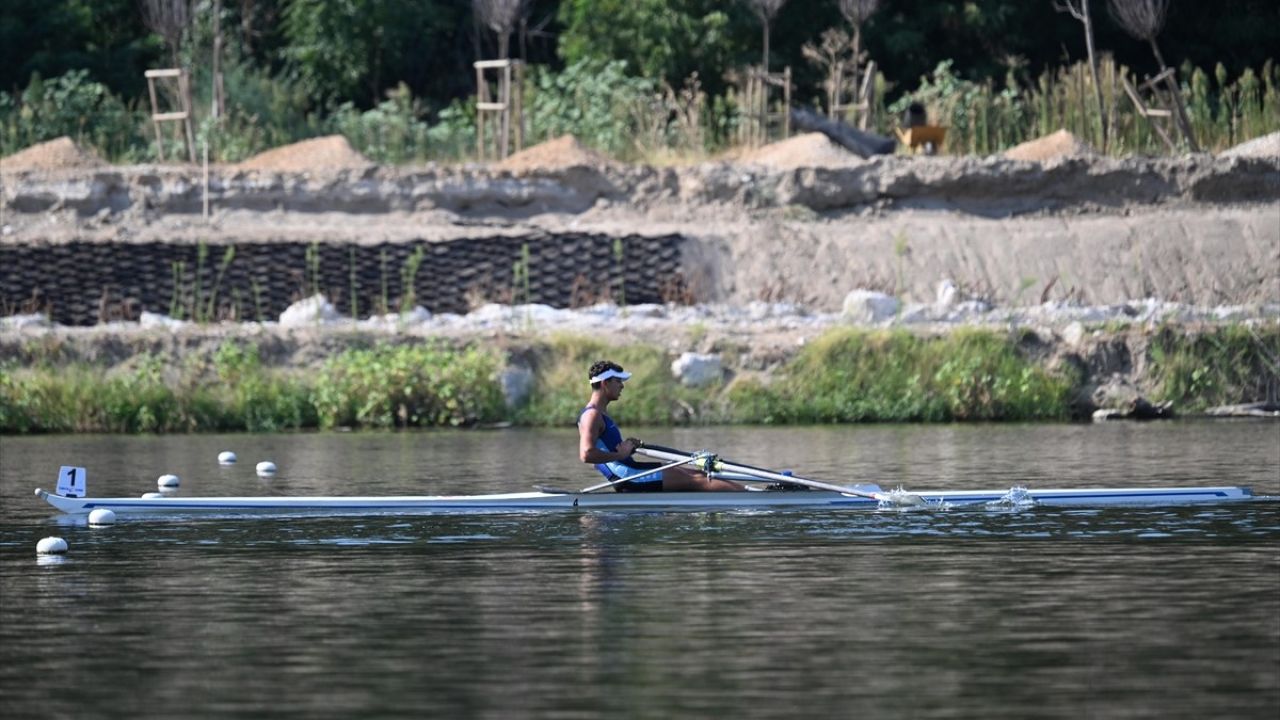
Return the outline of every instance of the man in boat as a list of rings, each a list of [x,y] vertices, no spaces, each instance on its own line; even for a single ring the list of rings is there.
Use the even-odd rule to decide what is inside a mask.
[[[636,461],[631,457],[641,442],[634,438],[623,438],[620,429],[606,413],[608,405],[621,397],[625,382],[632,376],[620,366],[610,361],[598,361],[589,368],[588,375],[592,390],[591,398],[578,417],[580,440],[579,456],[582,462],[592,464],[609,480],[623,479],[613,486],[620,492],[697,491],[744,491],[744,486],[734,482],[710,478],[705,474],[687,467],[668,468],[656,473],[642,474],[661,465]],[[634,481],[627,478],[638,475]]]

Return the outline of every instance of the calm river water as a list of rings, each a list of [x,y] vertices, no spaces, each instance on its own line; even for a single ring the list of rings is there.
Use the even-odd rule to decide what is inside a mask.
[[[566,512],[360,518],[128,520],[95,530],[61,516],[32,496],[33,487],[52,488],[59,464],[86,465],[92,495],[134,495],[153,490],[158,474],[177,473],[183,495],[470,493],[527,489],[532,482],[581,487],[597,479],[576,461],[572,431],[515,431],[135,437],[102,436],[0,437],[0,715],[5,718],[364,717],[572,718],[627,717],[1267,718],[1280,717],[1280,500],[1179,508],[995,511]],[[933,488],[1246,484],[1261,494],[1280,495],[1280,423],[1190,422],[1153,424],[630,430],[648,440],[828,479]],[[71,551],[59,560],[38,560],[34,545],[47,534],[64,537]],[[278,463],[281,473],[269,482],[254,477],[253,465],[264,458]],[[219,469],[215,455],[230,448],[241,464]]]

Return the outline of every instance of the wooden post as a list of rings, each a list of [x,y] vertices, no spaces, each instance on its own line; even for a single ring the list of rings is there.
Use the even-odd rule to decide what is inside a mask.
[[[488,101],[488,93],[482,69],[478,61],[475,65],[477,88],[477,159],[483,161],[485,157],[484,139],[485,113],[479,108]]]
[[[479,159],[483,160],[487,154],[484,142],[484,129],[487,122],[486,115],[497,112],[495,136],[497,146],[495,156],[499,160],[507,157],[511,149],[512,133],[514,128],[516,149],[522,149],[524,141],[523,100],[523,62],[516,60],[475,61],[478,93],[476,106],[477,114],[477,138]],[[498,70],[497,103],[490,100],[489,89],[485,76],[485,70]]]
[[[783,126],[783,138],[790,138],[790,116],[792,79],[790,66],[786,66],[784,72],[784,84],[783,88],[784,106],[782,110]]]
[[[160,128],[160,123],[170,121],[183,123],[185,130],[185,142],[190,162],[197,162],[191,116],[190,87],[186,72],[179,68],[146,70],[144,74],[148,82],[152,111],[151,115],[156,136],[159,159],[164,160],[163,138]],[[160,113],[158,98],[155,87],[156,79],[176,78],[178,87],[180,110]],[[183,138],[183,130],[175,127],[175,136]]]

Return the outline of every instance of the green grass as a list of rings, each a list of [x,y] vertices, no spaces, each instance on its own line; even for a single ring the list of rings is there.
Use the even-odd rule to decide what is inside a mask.
[[[1237,324],[1189,333],[1172,326],[1161,327],[1151,338],[1148,353],[1151,364],[1150,375],[1156,389],[1155,399],[1173,402],[1176,408],[1186,411],[1201,411],[1211,406],[1280,399],[1280,327],[1255,328]]]
[[[1019,355],[1014,340],[1005,334],[982,330],[960,330],[941,337],[923,338],[904,331],[871,331],[844,329],[829,332],[810,345],[769,385],[750,381],[736,384],[729,390],[736,419],[772,423],[937,422],[972,420],[1051,420],[1067,418],[1072,380],[1055,375]]]
[[[0,433],[262,431],[308,428],[466,427],[501,422],[527,426],[571,426],[590,393],[585,372],[592,362],[608,357],[636,375],[611,412],[623,426],[697,424],[796,424],[882,422],[1051,421],[1070,418],[1085,381],[1068,361],[1051,367],[1021,349],[1033,346],[1022,333],[966,328],[935,336],[922,336],[903,330],[831,330],[807,345],[768,377],[743,371],[729,382],[702,388],[683,387],[670,373],[671,356],[657,344],[614,346],[594,337],[558,336],[515,349],[438,341],[373,344],[342,351],[318,367],[303,370],[266,366],[256,344],[228,339],[213,352],[174,360],[145,352],[111,368],[86,363],[58,342],[35,338],[17,355],[27,360],[0,365]],[[1138,381],[1151,400],[1172,400],[1179,411],[1192,412],[1214,405],[1273,399],[1280,395],[1280,328],[1233,325],[1193,331],[1170,325],[1126,341],[1145,358]],[[532,395],[520,407],[506,407],[497,377],[512,358],[534,370]],[[737,365],[732,351],[724,351],[730,366]]]

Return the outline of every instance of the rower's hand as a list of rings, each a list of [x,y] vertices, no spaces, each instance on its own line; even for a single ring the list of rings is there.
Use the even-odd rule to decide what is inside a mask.
[[[618,452],[623,453],[624,458],[630,458],[641,444],[639,440],[635,438],[627,438],[620,443],[618,447]]]

